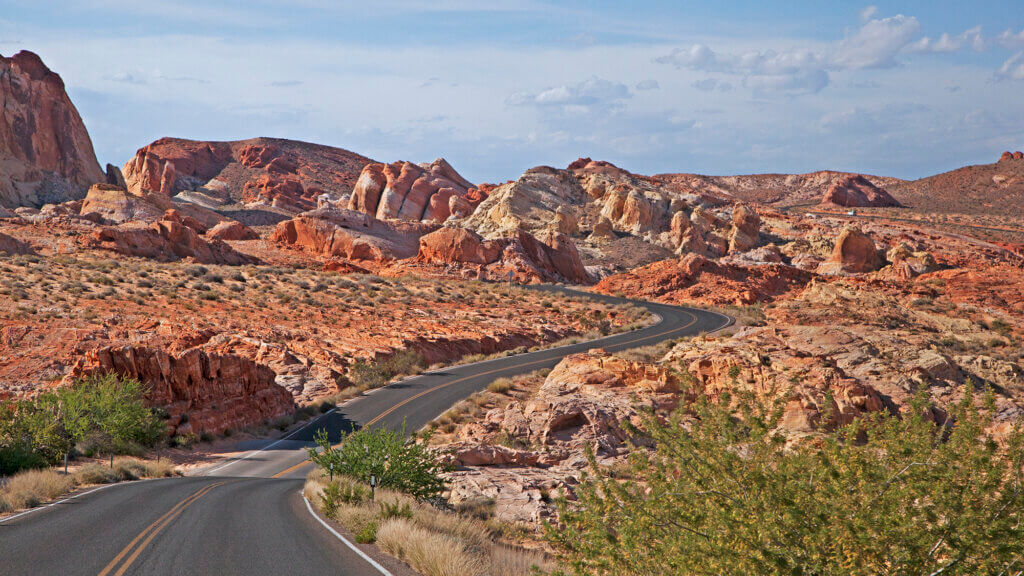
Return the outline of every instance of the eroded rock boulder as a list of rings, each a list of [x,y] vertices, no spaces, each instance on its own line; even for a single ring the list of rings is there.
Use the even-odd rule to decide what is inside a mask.
[[[837,238],[832,255],[818,267],[818,273],[835,275],[842,274],[855,274],[876,271],[881,266],[881,259],[872,239],[858,228],[852,227],[846,227]]]
[[[87,246],[114,251],[121,254],[168,261],[190,258],[200,263],[237,265],[257,262],[254,258],[237,252],[226,243],[218,239],[205,239],[193,228],[186,224],[187,220],[175,211],[171,210],[159,220],[150,224],[134,221],[116,226],[99,228],[84,240]]]
[[[473,185],[460,176],[442,157],[429,164],[418,165],[408,162],[397,162],[389,164],[369,164],[363,170],[353,189],[347,208],[381,219],[398,219],[444,222],[454,213],[468,213],[466,207],[452,198],[457,198],[471,206],[480,201],[471,191]]]
[[[832,184],[827,190],[822,199],[822,204],[843,207],[901,207],[900,203],[893,198],[887,191],[875,185],[862,175],[851,174]]]
[[[331,207],[326,207],[303,213],[292,219],[279,223],[269,240],[297,247],[325,256],[333,256],[351,259],[381,261],[414,257],[419,252],[419,237],[437,228],[429,224],[395,220],[384,222],[361,212]]]

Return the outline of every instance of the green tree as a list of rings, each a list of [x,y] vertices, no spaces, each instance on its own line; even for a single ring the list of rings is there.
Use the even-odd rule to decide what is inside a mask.
[[[105,452],[112,454],[130,451],[137,445],[152,445],[164,437],[167,427],[145,403],[146,387],[137,380],[109,374],[82,379],[70,386],[41,394],[33,399],[0,403],[0,474],[9,474],[25,468],[37,468],[55,463],[76,445],[88,440],[98,441]]]
[[[330,470],[332,465],[335,474],[344,474],[365,483],[370,483],[371,476],[375,477],[377,485],[406,493],[423,500],[439,497],[446,484],[439,474],[448,469],[426,445],[407,438],[404,425],[401,431],[396,432],[382,427],[374,429],[364,428],[346,435],[336,447],[331,444],[326,430],[320,429],[315,436],[316,448],[308,448],[310,459],[325,471]]]
[[[866,416],[813,443],[792,447],[777,433],[780,411],[758,407],[751,398],[741,398],[733,407],[701,401],[663,423],[649,418],[642,432],[657,445],[653,452],[635,451],[632,456],[632,480],[618,480],[592,462],[592,474],[578,486],[576,503],[560,501],[561,523],[546,527],[546,536],[572,575],[704,574],[861,575],[1017,574],[1024,566],[1024,477],[1024,435],[1018,425],[998,442],[989,433],[994,406],[990,395],[979,410],[969,383],[947,422],[935,423],[925,395],[917,395],[901,418],[884,412]]]

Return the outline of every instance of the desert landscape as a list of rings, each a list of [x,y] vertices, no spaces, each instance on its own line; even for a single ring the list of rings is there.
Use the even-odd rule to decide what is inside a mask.
[[[1010,149],[980,163],[916,179],[828,170],[797,174],[710,175],[676,172],[641,174],[597,157],[529,168],[514,180],[473,183],[445,158],[404,160],[253,132],[247,139],[217,141],[165,136],[140,146],[133,156],[101,168],[89,132],[62,79],[37,54],[24,50],[0,59],[0,520],[16,531],[26,510],[115,481],[167,476],[161,485],[222,478],[180,501],[181,510],[222,484],[271,502],[276,478],[314,517],[347,545],[324,556],[387,574],[648,574],[747,573],[754,561],[777,566],[763,573],[837,574],[839,565],[779,550],[824,550],[847,559],[849,574],[896,574],[908,566],[961,574],[1017,573],[1003,559],[1020,553],[1020,444],[1024,398],[1024,153]],[[927,428],[933,441],[908,442],[904,455],[952,450],[967,462],[985,445],[985,462],[1009,462],[1004,469],[918,476],[899,492],[903,506],[939,509],[897,536],[866,520],[802,519],[803,525],[833,522],[877,542],[852,553],[775,528],[727,537],[725,527],[744,525],[739,512],[710,532],[714,515],[743,499],[745,511],[789,505],[811,511],[816,488],[769,503],[744,498],[800,482],[770,479],[803,456],[820,463],[848,450],[879,454],[885,474],[866,465],[829,503],[844,502],[856,485],[881,497],[907,473],[893,446],[872,444],[905,423],[904,439]],[[687,517],[691,500],[673,501],[692,465],[698,494],[724,498]],[[117,540],[97,568],[128,570],[143,548]],[[88,431],[73,415],[87,412],[109,384],[117,395]],[[141,423],[124,439],[104,426],[128,405]],[[950,527],[954,509],[973,519],[992,517],[991,534]],[[915,529],[933,539],[887,565],[871,558],[898,557]],[[944,509],[925,487],[941,485],[964,498]],[[163,492],[168,506],[201,484]],[[1004,545],[1009,552],[985,565],[983,550]],[[893,503],[884,517],[918,521]],[[0,573],[21,573],[25,565],[0,561]],[[137,573],[162,573],[154,558]],[[713,454],[737,458],[715,469]],[[656,501],[674,502],[643,516]]]

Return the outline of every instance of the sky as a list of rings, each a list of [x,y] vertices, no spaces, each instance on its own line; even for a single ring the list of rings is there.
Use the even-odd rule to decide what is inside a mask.
[[[1024,13],[1018,2],[911,1],[866,3],[810,0],[767,1],[623,1],[383,0],[359,3],[325,0],[218,2],[211,0],[84,0],[73,2],[0,0],[0,54],[8,56],[24,48],[38,53],[61,76],[90,133],[100,163],[124,164],[139,148],[163,135],[211,141],[265,136],[291,138],[346,148],[380,161],[429,161],[442,156],[472,182],[503,182],[536,165],[565,166],[578,157],[604,159],[637,173],[692,172],[708,174],[799,173],[829,168],[914,179],[969,164],[994,162],[1003,150],[1024,149]]]

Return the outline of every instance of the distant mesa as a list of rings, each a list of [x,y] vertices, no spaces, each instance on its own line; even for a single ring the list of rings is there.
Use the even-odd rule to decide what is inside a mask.
[[[4,98],[0,113],[0,206],[11,208],[24,206],[38,208],[48,203],[58,203],[83,198],[90,185],[105,179],[96,159],[92,144],[82,120],[67,94],[62,79],[48,68],[35,53],[22,51],[9,58],[0,56],[0,97]]]

